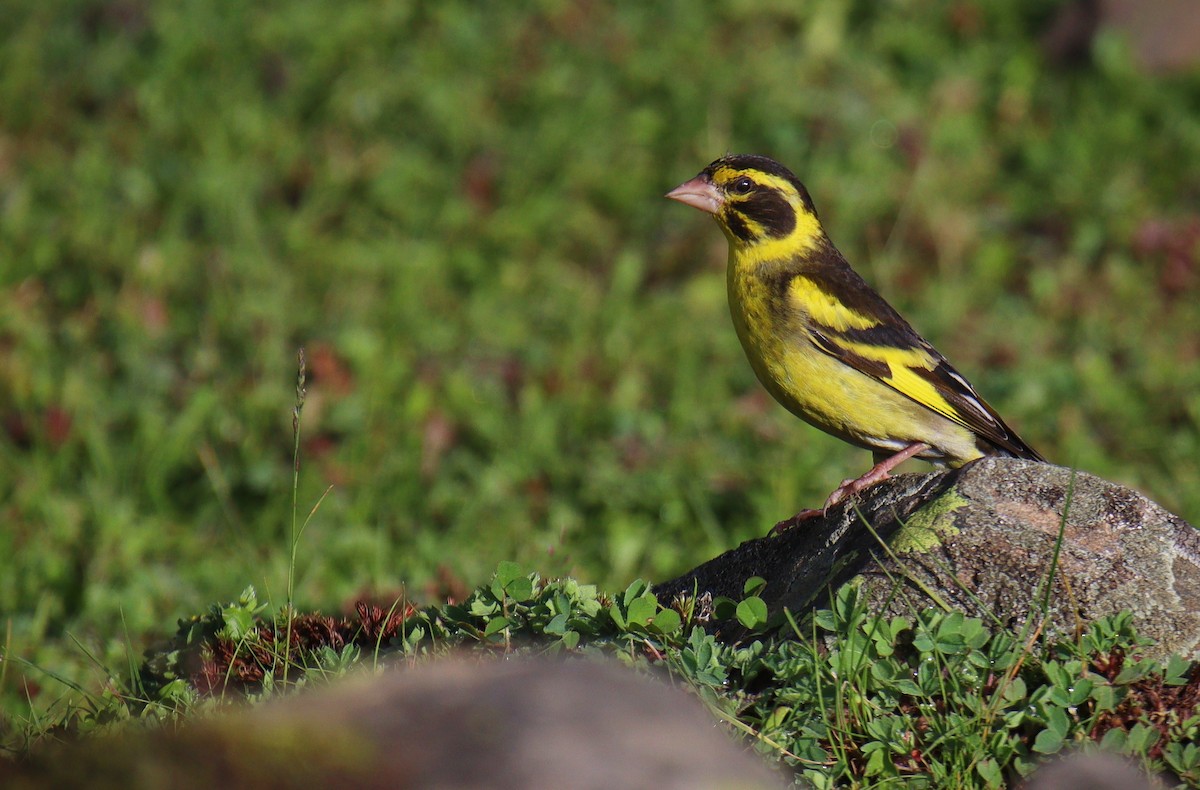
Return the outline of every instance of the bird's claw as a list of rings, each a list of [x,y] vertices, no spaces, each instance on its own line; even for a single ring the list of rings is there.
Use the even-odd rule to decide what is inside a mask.
[[[886,479],[890,476],[887,470],[878,470],[874,468],[859,478],[843,480],[839,486],[832,492],[826,500],[821,512],[827,514],[828,510],[840,503],[845,499],[858,493]]]
[[[768,534],[772,536],[778,535],[796,526],[801,522],[819,516],[826,516],[829,510],[847,498],[856,494],[889,478],[891,470],[904,461],[930,449],[930,444],[915,442],[907,446],[900,451],[876,464],[863,475],[857,478],[844,480],[829,496],[820,510],[808,509],[801,511],[791,518],[776,524]]]
[[[801,522],[820,516],[824,516],[825,511],[821,509],[806,509],[799,512],[793,516],[783,521],[779,522],[768,532],[768,536],[774,537],[786,532],[795,527],[799,526]]]
[[[825,517],[830,509],[845,499],[885,479],[889,476],[886,470],[879,470],[873,469],[860,478],[844,480],[827,498],[822,508],[818,509],[805,509],[790,518],[776,524],[767,535],[777,536],[797,526],[802,522],[817,517]]]

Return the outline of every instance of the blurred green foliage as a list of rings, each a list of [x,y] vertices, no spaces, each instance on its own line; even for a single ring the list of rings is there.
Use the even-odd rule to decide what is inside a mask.
[[[616,588],[634,577],[665,578],[767,529],[866,467],[868,456],[797,422],[760,393],[726,318],[723,237],[707,219],[660,196],[726,150],[772,154],[806,180],[832,236],[849,258],[1050,459],[1139,487],[1191,521],[1200,521],[1200,181],[1200,77],[1140,75],[1118,36],[1103,31],[1084,64],[1052,65],[1037,42],[1054,8],[1039,2],[754,3],[420,2],[239,4],[140,0],[17,0],[8,4],[0,50],[0,609],[5,651],[89,685],[105,681],[73,639],[109,668],[175,618],[254,582],[279,604],[287,574],[295,349],[307,347],[311,381],[302,430],[302,509],[335,486],[302,538],[296,588],[300,605],[334,609],[355,595],[407,586],[412,596],[479,580],[502,558]],[[50,706],[62,691],[7,661],[0,676],[0,696],[8,710]]]

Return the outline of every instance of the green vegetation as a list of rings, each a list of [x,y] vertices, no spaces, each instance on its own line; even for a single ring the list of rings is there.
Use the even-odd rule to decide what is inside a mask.
[[[1046,645],[1030,634],[990,633],[979,620],[937,611],[890,619],[868,616],[850,585],[803,624],[767,631],[760,579],[749,580],[743,601],[717,600],[713,612],[734,617],[752,634],[735,645],[721,642],[702,628],[693,601],[677,601],[664,608],[640,579],[613,597],[570,579],[546,581],[510,562],[501,562],[491,580],[457,604],[420,608],[398,601],[387,611],[362,605],[353,619],[305,615],[290,623],[280,616],[264,619],[253,588],[238,600],[182,622],[174,640],[154,653],[130,687],[80,707],[61,725],[69,732],[87,732],[135,719],[159,721],[245,697],[259,702],[297,685],[318,685],[356,665],[405,663],[467,649],[511,656],[531,653],[605,656],[634,667],[658,666],[689,683],[717,716],[745,734],[764,755],[782,761],[815,788],[906,779],[912,786],[996,788],[1027,775],[1045,757],[1070,749],[1101,747],[1131,756],[1150,772],[1170,770],[1191,787],[1199,783],[1200,681],[1190,663],[1174,657],[1165,664],[1135,657],[1142,644],[1124,615],[1099,621],[1075,642]],[[287,633],[295,634],[289,650],[282,647]]]
[[[292,482],[291,386],[298,346],[308,349],[309,375],[298,502],[305,511],[333,486],[299,540],[294,587],[298,609],[336,611],[363,597],[429,603],[454,590],[460,600],[503,559],[618,590],[635,578],[665,579],[821,500],[845,476],[865,470],[867,456],[798,423],[759,391],[726,318],[723,240],[706,219],[660,196],[726,150],[772,154],[806,179],[833,238],[854,264],[1051,460],[1136,486],[1192,522],[1200,522],[1200,276],[1196,262],[1200,223],[1200,78],[1140,75],[1117,37],[1102,32],[1088,65],[1052,66],[1036,43],[1050,11],[1038,2],[732,3],[719,10],[682,2],[490,4],[404,1],[343,7],[312,0],[265,6],[120,0],[15,0],[7,6],[0,55],[0,648],[8,659],[0,667],[0,736],[38,730],[104,693],[174,621],[254,584],[277,612],[289,591]]]

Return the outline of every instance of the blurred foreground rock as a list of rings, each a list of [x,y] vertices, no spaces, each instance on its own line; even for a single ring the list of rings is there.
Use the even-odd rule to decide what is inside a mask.
[[[196,721],[174,732],[158,729],[37,750],[29,762],[15,766],[0,760],[0,787],[10,790],[53,787],[206,789],[277,788],[614,788],[782,788],[786,782],[722,728],[694,697],[623,669],[584,661],[457,659],[345,681],[328,688],[235,713]]]
[[[825,517],[803,521],[779,535],[752,540],[671,581],[653,586],[660,600],[697,593],[741,599],[745,579],[757,575],[768,581],[762,595],[773,614],[785,607],[797,613],[828,604],[833,589],[854,579],[874,610],[900,615],[937,605],[1017,629],[1038,612],[1048,579],[1053,582],[1045,631],[1068,638],[1097,618],[1130,609],[1139,632],[1159,643],[1147,654],[1160,657],[1173,653],[1200,658],[1200,532],[1136,492],[1088,474],[1046,464],[1010,459],[984,459],[956,471],[895,477],[830,510]],[[1056,544],[1061,531],[1062,543],[1055,565]]]
[[[1074,753],[1051,759],[1030,776],[1020,787],[1024,790],[1166,790],[1167,785],[1157,777],[1148,776],[1129,760],[1119,756],[1102,752]]]

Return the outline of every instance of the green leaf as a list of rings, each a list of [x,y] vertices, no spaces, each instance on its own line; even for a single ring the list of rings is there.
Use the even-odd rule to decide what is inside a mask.
[[[426,628],[419,626],[414,626],[404,636],[402,640],[402,644],[405,650],[410,651],[414,650],[416,647],[426,635]]]
[[[1127,738],[1127,734],[1124,730],[1117,728],[1113,728],[1106,732],[1100,742],[1100,748],[1105,751],[1114,752],[1121,752],[1125,750]]]
[[[1042,754],[1054,754],[1062,749],[1064,742],[1064,738],[1062,734],[1047,728],[1040,732],[1035,739],[1033,750]]]
[[[614,624],[619,630],[624,631],[628,629],[628,623],[624,615],[621,611],[619,606],[614,604],[608,608],[608,613]]]
[[[1166,685],[1186,685],[1189,681],[1189,677],[1191,666],[1191,662],[1176,654],[1172,654],[1169,658],[1164,671],[1164,676],[1163,680]]]
[[[1070,726],[1070,721],[1065,711],[1060,708],[1050,708],[1046,711],[1047,727],[1061,736],[1066,736]]]
[[[858,601],[858,590],[856,586],[849,584],[845,584],[836,592],[833,609],[839,621],[849,626],[856,625],[862,614]]]
[[[756,576],[751,576],[745,580],[743,587],[743,596],[757,595],[766,585],[766,581],[762,577]]]
[[[890,773],[893,769],[889,755],[886,749],[877,748],[869,752],[864,772],[866,776],[878,776],[886,771]],[[867,746],[874,746],[878,747],[881,744],[867,744]],[[868,749],[864,747],[864,753]]]
[[[1139,721],[1129,730],[1126,743],[1126,748],[1138,755],[1146,755],[1161,737],[1159,730]]]
[[[1097,712],[1113,711],[1116,706],[1116,700],[1115,691],[1111,685],[1104,684],[1094,686],[1091,692],[1091,696],[1095,704]]]
[[[496,600],[488,598],[476,596],[470,603],[466,610],[471,616],[478,617],[484,617],[495,613],[501,610],[501,606]],[[497,597],[503,597],[503,588],[497,593]]]
[[[515,601],[522,602],[530,600],[533,595],[533,581],[527,577],[522,576],[512,580],[504,588],[507,595]]]
[[[551,619],[543,628],[543,633],[554,635],[562,635],[566,633],[568,619],[566,614],[558,614]]]
[[[995,758],[988,757],[981,760],[976,764],[976,770],[988,787],[997,788],[1004,786],[1004,776]]]
[[[768,610],[764,601],[756,596],[751,596],[740,602],[736,608],[736,615],[739,622],[747,629],[754,630],[766,625],[768,618]]]
[[[1028,693],[1025,681],[1020,676],[1016,676],[1003,688],[1002,697],[1003,701],[1009,705],[1023,701],[1026,698]]]
[[[496,580],[502,588],[507,587],[514,579],[525,577],[526,573],[519,564],[509,561],[503,561],[498,564],[494,575]]]
[[[241,607],[253,612],[257,613],[260,609],[257,603],[257,596],[256,591],[253,585],[248,585],[243,590],[239,596],[238,603]]]
[[[507,617],[502,616],[498,616],[489,621],[483,632],[485,636],[491,636],[509,627],[510,623]]]
[[[622,602],[628,607],[635,600],[641,597],[646,592],[647,588],[646,582],[640,579],[635,579],[626,589],[622,597]]]
[[[629,603],[627,611],[628,620],[630,625],[639,625],[644,626],[649,623],[654,616],[658,605],[655,597],[651,594],[647,593]]]
[[[1164,747],[1163,756],[1168,765],[1182,777],[1200,771],[1200,746],[1194,743],[1181,744],[1177,743],[1171,743]]]
[[[735,617],[736,613],[737,601],[725,596],[719,596],[713,600],[712,606],[714,618],[719,621],[723,621]]]
[[[790,706],[780,706],[773,709],[763,722],[763,730],[766,731],[781,728],[791,715],[793,710]]]
[[[1081,705],[1088,700],[1095,686],[1093,682],[1085,678],[1077,678],[1074,685],[1068,688],[1068,706],[1073,707]]]
[[[840,625],[833,611],[826,609],[822,609],[813,612],[813,622],[819,628],[826,631],[837,633],[840,629]]]
[[[916,682],[920,688],[922,696],[931,696],[940,693],[942,688],[940,666],[932,660],[923,660],[917,665]]]
[[[654,616],[651,624],[653,629],[664,635],[669,635],[679,630],[682,626],[682,619],[678,613],[672,609],[663,609]]]
[[[901,665],[889,658],[884,659],[872,662],[870,666],[870,671],[871,677],[885,685],[890,684],[894,685],[903,675],[907,670],[901,668]]]
[[[240,606],[230,606],[222,610],[222,616],[224,623],[221,633],[227,638],[236,642],[242,640],[254,628],[254,616],[250,611]]]
[[[715,637],[705,632],[698,626],[694,626],[691,633],[689,634],[688,645],[689,650],[693,652],[696,657],[697,661],[700,665],[707,665],[713,658],[713,653],[715,642]]]

